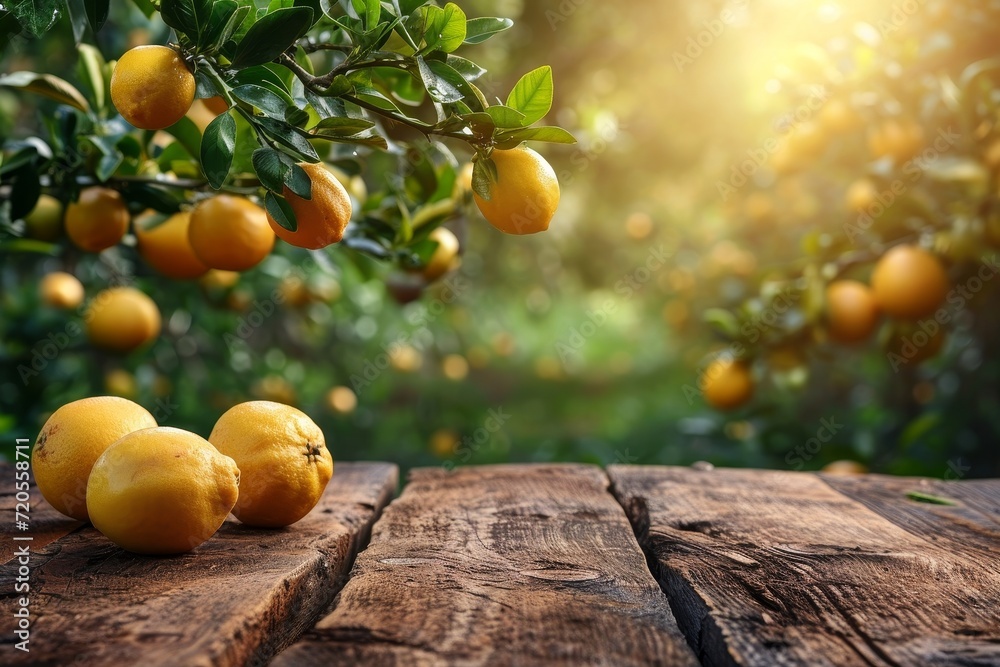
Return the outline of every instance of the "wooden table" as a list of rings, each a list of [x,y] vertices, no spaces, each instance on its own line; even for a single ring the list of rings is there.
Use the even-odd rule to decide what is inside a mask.
[[[792,472],[627,466],[521,465],[415,470],[396,500],[397,468],[386,463],[341,463],[319,507],[300,523],[281,531],[250,529],[229,520],[215,537],[188,555],[161,559],[132,555],[114,546],[91,527],[61,517],[33,492],[28,531],[15,530],[12,467],[0,466],[4,533],[0,542],[1,664],[8,665],[490,665],[1000,665],[1000,480],[950,482],[878,476],[838,477]],[[15,648],[15,614],[26,594],[30,616],[29,654]],[[30,544],[28,594],[14,592],[23,573],[15,549]]]

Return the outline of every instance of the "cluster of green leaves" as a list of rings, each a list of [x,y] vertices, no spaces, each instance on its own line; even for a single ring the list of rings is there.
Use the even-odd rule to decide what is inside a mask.
[[[157,171],[185,184],[204,183],[200,189],[263,193],[263,204],[279,224],[293,231],[298,224],[284,194],[311,197],[311,182],[300,163],[333,162],[349,173],[375,153],[387,153],[398,162],[384,192],[375,192],[346,243],[378,257],[398,255],[405,262],[420,262],[422,238],[446,216],[419,212],[451,196],[459,162],[439,137],[465,142],[476,152],[475,189],[486,198],[496,171],[489,156],[493,149],[510,149],[527,140],[569,143],[576,141],[563,128],[535,125],[548,113],[554,96],[551,67],[540,67],[521,77],[505,101],[490,102],[476,82],[487,73],[483,67],[455,52],[464,45],[476,45],[512,27],[512,20],[493,17],[468,18],[459,6],[415,0],[342,0],[325,4],[312,0],[162,0],[157,7],[135,0],[147,15],[157,13],[174,32],[177,47],[194,73],[199,98],[221,97],[229,107],[201,133],[188,117],[165,130],[175,139],[165,147],[154,141],[155,132],[136,132],[120,119],[109,102],[108,83],[113,64],[106,63],[97,49],[82,43],[79,77],[87,86],[83,92],[51,74],[19,72],[0,78],[0,85],[17,87],[53,98],[72,109],[74,138],[49,124],[48,150],[37,152],[23,178],[39,175],[53,184],[127,179],[143,204],[165,212],[175,210],[190,196],[158,178],[142,179],[153,163]],[[99,30],[107,15],[106,2],[86,1],[91,31]],[[55,165],[44,157],[70,153],[78,158],[69,165]],[[32,203],[27,195],[7,219],[13,219]],[[30,153],[30,145],[14,149]]]

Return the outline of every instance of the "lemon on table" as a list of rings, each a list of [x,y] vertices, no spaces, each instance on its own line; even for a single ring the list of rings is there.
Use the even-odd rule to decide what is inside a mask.
[[[88,477],[95,462],[111,444],[126,434],[158,425],[152,415],[140,405],[121,397],[101,396],[82,399],[66,404],[55,411],[45,423],[38,437],[32,453],[32,468],[37,485],[44,498],[60,513],[82,521],[88,520],[86,497]]]
[[[133,432],[114,442],[94,464],[87,486],[87,505],[91,520],[98,530],[122,548],[136,553],[162,555],[185,553],[201,544],[218,531],[236,502],[239,493],[240,471],[232,459],[219,453],[211,444],[196,434],[170,427],[156,427]]]
[[[232,511],[239,520],[247,525],[263,527],[283,527],[299,521],[317,504],[333,473],[333,461],[320,428],[303,412],[290,406],[268,401],[251,401],[234,406],[220,417],[208,439],[222,453],[233,458],[240,469],[242,477],[239,499]]]

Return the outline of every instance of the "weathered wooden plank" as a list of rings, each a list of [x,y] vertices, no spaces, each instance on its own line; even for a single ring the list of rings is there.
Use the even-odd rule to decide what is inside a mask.
[[[904,530],[922,537],[945,549],[964,554],[971,559],[981,559],[984,566],[991,567],[1000,575],[1000,480],[976,480],[964,482],[871,475],[849,476],[833,476],[821,475],[823,479],[834,489],[858,502]],[[953,503],[946,505],[917,501],[907,495],[911,493],[922,494]],[[992,557],[982,559],[990,553]]]
[[[415,470],[401,496],[391,504],[374,529],[370,546],[361,554],[331,614],[273,662],[276,667],[304,665],[550,665],[696,665],[675,624],[666,601],[649,572],[623,511],[607,491],[608,479],[597,467],[579,465],[507,465],[457,469],[454,473],[429,469]]]
[[[16,498],[15,469],[13,464],[0,461],[0,528],[4,533],[4,538],[0,543],[0,564],[8,562],[14,555],[18,547],[27,542],[14,540],[12,536],[31,537],[30,544],[31,548],[37,550],[67,534],[81,527],[83,523],[62,515],[43,500],[34,483],[33,477],[30,478],[27,531],[18,530],[15,524],[15,510],[24,512]]]
[[[301,522],[282,530],[251,529],[229,519],[216,536],[189,554],[164,559],[132,555],[113,545],[89,526],[67,535],[32,554],[30,579],[31,653],[14,650],[7,612],[0,647],[4,664],[59,665],[71,663],[93,665],[260,665],[295,639],[325,613],[343,582],[358,548],[366,542],[372,524],[395,491],[398,475],[396,465],[377,463],[337,463],[334,476],[318,506]],[[20,594],[13,593],[17,560],[0,566],[0,607],[13,610]]]
[[[609,469],[613,489],[629,515],[686,637],[706,665],[1000,665],[1000,584],[994,552],[982,550],[979,559],[928,538],[935,533],[937,523],[911,521],[906,528],[836,490],[814,474],[764,471],[615,466]],[[912,503],[898,494],[881,502]],[[990,485],[989,496],[1000,494],[1000,482]],[[901,512],[885,510],[885,516],[901,516]]]

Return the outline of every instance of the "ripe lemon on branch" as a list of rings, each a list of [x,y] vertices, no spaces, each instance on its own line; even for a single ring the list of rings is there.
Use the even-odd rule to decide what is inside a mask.
[[[152,226],[152,220],[136,220],[135,231],[140,253],[147,263],[164,276],[178,280],[199,278],[209,271],[209,267],[198,258],[191,246],[188,236],[191,215],[187,212],[181,212],[173,215],[158,225]]]
[[[127,231],[130,218],[125,202],[117,191],[102,187],[92,187],[82,190],[77,201],[69,204],[66,211],[65,222],[66,233],[74,244],[83,250],[91,252],[99,252],[118,244]]]
[[[126,121],[135,127],[146,130],[156,130],[168,127],[179,121],[189,110],[194,100],[196,89],[194,76],[177,52],[165,46],[147,45],[130,49],[117,62],[110,83],[110,91],[113,104]]]
[[[253,267],[265,258],[273,248],[275,236],[269,225],[264,209],[245,198],[229,195],[219,195],[199,202],[192,210],[188,229],[188,239],[196,257],[209,268],[230,271],[243,271]]]
[[[560,190],[555,172],[545,159],[535,151],[525,146],[507,150],[493,150],[489,158],[495,166],[495,178],[478,161],[473,176],[475,189],[474,199],[480,211],[489,223],[502,232],[517,235],[531,234],[547,230],[559,204]]]
[[[289,244],[306,249],[319,249],[340,241],[353,212],[350,197],[347,191],[337,178],[320,163],[310,163],[302,162],[297,165],[304,170],[311,180],[311,195],[309,199],[302,198],[290,190],[286,185],[283,189],[283,195],[295,214],[297,225],[294,232],[282,226],[268,213],[267,218],[270,227],[277,236]]]

